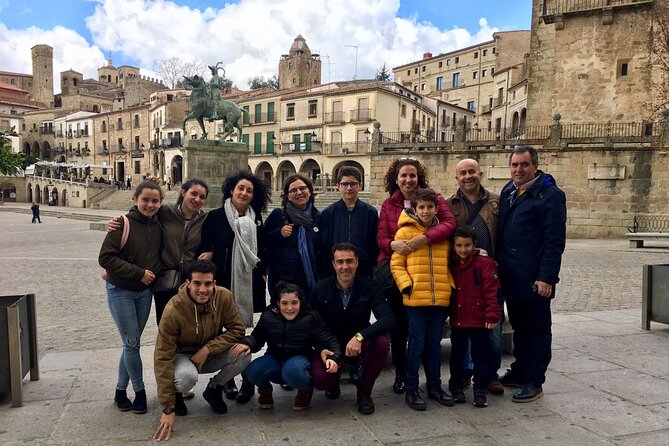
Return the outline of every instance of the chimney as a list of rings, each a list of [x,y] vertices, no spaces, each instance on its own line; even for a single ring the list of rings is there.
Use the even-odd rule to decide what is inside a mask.
[[[433,54],[429,52],[425,52],[423,55],[423,60],[432,58]]]

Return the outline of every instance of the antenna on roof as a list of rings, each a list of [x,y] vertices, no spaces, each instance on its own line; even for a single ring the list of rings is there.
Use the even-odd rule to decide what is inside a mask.
[[[345,45],[345,47],[355,48],[355,70],[353,78],[353,80],[356,80],[357,78],[357,69],[358,51],[358,46],[356,45]]]

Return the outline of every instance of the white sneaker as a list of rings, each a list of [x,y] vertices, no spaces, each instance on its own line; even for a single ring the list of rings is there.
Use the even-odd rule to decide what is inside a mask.
[[[185,399],[192,399],[195,395],[195,393],[194,388],[187,391],[186,391],[182,393],[182,397]]]

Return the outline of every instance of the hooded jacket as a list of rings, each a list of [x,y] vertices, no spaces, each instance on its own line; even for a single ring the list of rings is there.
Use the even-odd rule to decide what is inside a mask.
[[[451,303],[450,321],[453,327],[462,328],[485,328],[485,323],[497,323],[501,315],[501,309],[498,299],[500,285],[497,275],[497,266],[494,260],[483,254],[479,249],[475,249],[472,254],[462,261],[457,258],[452,270],[457,291]]]
[[[127,215],[130,226],[128,238],[122,249],[120,245],[123,231],[124,220],[121,218],[119,230],[108,232],[104,240],[99,253],[99,265],[107,271],[107,281],[113,285],[126,290],[135,291],[143,291],[149,287],[141,282],[145,270],[152,271],[157,276],[161,268],[161,254],[162,228],[155,215],[149,218],[141,214],[135,205]]]
[[[392,254],[390,265],[391,272],[399,289],[403,293],[403,304],[408,307],[429,306],[448,306],[454,282],[448,267],[448,258],[450,250],[450,242],[446,241],[435,244],[428,244],[405,256],[396,252]],[[416,216],[405,210],[400,216],[398,224],[399,228],[395,236],[396,240],[405,240],[424,234],[426,229]],[[432,226],[438,223],[436,216]]]
[[[212,356],[226,351],[244,335],[245,327],[234,303],[232,292],[222,287],[216,287],[214,296],[205,304],[196,304],[189,298],[187,285],[183,284],[176,295],[167,304],[160,322],[154,353],[154,369],[158,390],[158,399],[163,407],[174,407],[175,396],[174,379],[174,366],[177,353],[194,354],[206,345]]]
[[[280,312],[276,305],[272,305],[263,312],[251,335],[244,337],[240,342],[250,347],[253,353],[258,352],[267,342],[267,353],[283,363],[292,357],[299,355],[307,355],[310,359],[315,349],[318,354],[324,349],[330,350],[334,353],[335,361],[339,363],[342,353],[341,345],[336,338],[328,329],[320,317],[309,306],[302,305],[300,311],[293,320],[287,320]]]
[[[496,258],[499,263],[499,274],[506,298],[535,299],[545,299],[532,290],[532,284],[537,280],[553,285],[558,282],[561,263],[561,257],[565,247],[566,235],[566,200],[564,192],[557,187],[553,177],[539,170],[537,179],[533,185],[511,202],[511,198],[517,189],[511,180],[503,189],[500,195],[500,218],[496,254]],[[553,286],[553,298],[556,292]]]

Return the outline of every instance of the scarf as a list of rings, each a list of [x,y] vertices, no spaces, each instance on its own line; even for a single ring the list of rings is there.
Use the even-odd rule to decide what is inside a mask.
[[[224,201],[224,210],[229,224],[234,234],[234,238],[232,250],[231,273],[231,288],[237,308],[246,327],[251,327],[253,323],[253,304],[252,271],[259,261],[257,254],[257,230],[255,220],[255,212],[251,206],[247,207],[246,214],[241,217],[229,198]]]
[[[298,250],[300,254],[301,260],[307,283],[309,289],[313,288],[315,281],[314,273],[312,265],[312,260],[314,257],[311,239],[307,236],[306,231],[311,229],[313,225],[313,220],[311,217],[312,203],[308,203],[304,211],[299,210],[289,201],[286,206],[286,210],[289,220],[294,224],[298,226]]]

